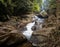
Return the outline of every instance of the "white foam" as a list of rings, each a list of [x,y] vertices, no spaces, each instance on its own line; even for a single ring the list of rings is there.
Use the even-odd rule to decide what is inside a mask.
[[[28,40],[30,39],[33,32],[31,28],[34,26],[35,22],[31,22],[33,23],[28,23],[26,26],[27,30],[23,32],[23,36],[24,34],[25,36]]]
[[[23,31],[23,35],[29,40],[31,38],[33,31],[32,32],[32,27],[35,26],[35,22],[37,22],[38,24],[36,26],[37,30],[38,28],[42,28],[42,22],[43,24],[44,19],[41,19],[36,16],[32,18],[34,19],[33,20],[34,22],[28,23],[26,26],[27,30],[25,31]],[[41,24],[39,24],[40,22]]]

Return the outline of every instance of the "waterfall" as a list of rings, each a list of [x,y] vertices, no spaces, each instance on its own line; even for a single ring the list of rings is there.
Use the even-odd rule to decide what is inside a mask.
[[[29,41],[31,37],[33,32],[32,28],[34,25],[37,29],[37,31],[39,27],[39,29],[42,28],[42,24],[44,19],[39,18],[36,16],[34,16],[32,21],[34,21],[29,23],[26,25],[27,30],[23,31],[23,34]],[[36,21],[37,23],[38,24],[35,23]]]
[[[32,23],[28,23],[26,26],[27,30],[23,32],[23,35],[25,35],[25,37],[29,40],[33,32],[31,28],[34,26],[35,22],[30,22]]]
[[[49,6],[49,1],[51,0],[42,0],[41,10],[47,10]]]

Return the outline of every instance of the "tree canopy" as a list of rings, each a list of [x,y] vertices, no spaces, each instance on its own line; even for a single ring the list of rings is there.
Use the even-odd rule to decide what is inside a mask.
[[[7,15],[10,16],[15,16],[13,15],[19,16],[17,15],[21,16],[19,15],[30,12],[40,12],[41,11],[41,7],[42,3],[43,0],[0,0],[0,17],[7,17]],[[56,6],[55,0],[49,0],[50,2],[49,8],[55,8]]]

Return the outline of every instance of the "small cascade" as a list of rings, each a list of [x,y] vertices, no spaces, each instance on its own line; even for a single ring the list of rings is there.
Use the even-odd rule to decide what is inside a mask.
[[[23,36],[24,34],[25,36],[28,40],[31,38],[33,32],[31,28],[34,26],[35,22],[30,22],[32,23],[28,23],[26,26],[27,30],[23,32]]]
[[[42,0],[41,10],[47,10],[49,7],[49,1],[51,0]]]
[[[36,27],[36,31],[37,30],[42,28],[42,24],[44,21],[44,19],[42,19],[36,16],[34,16],[32,21],[34,21],[29,23],[26,25],[26,29],[28,30],[23,31],[23,34],[29,41],[31,37],[33,32],[34,32],[32,29],[33,26]]]

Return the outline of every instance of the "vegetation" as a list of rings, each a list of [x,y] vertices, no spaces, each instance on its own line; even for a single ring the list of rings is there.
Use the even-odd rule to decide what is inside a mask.
[[[51,13],[55,15],[56,17],[56,8],[57,4],[56,6],[56,0],[50,0],[49,10],[50,12],[48,13],[52,14]]]
[[[19,15],[20,16],[22,14],[32,12],[40,12],[42,3],[42,0],[0,0],[0,20],[1,20],[5,19],[4,20],[9,18],[11,16],[18,16]],[[56,7],[55,0],[50,0],[50,8],[55,8]],[[2,18],[3,18],[4,19],[2,19]]]
[[[40,11],[40,7],[38,2],[39,1],[35,0],[33,2],[33,11],[35,12],[39,11],[38,12]]]
[[[6,15],[11,16],[17,15],[16,16],[29,12],[27,13],[35,11],[39,11],[40,8],[38,3],[36,2],[37,0],[32,1],[34,0],[0,0],[0,17],[3,18],[4,16],[4,18],[8,16]],[[0,20],[1,20],[1,19],[0,18]]]
[[[56,8],[57,4],[56,6],[56,0],[50,0],[50,8]]]

